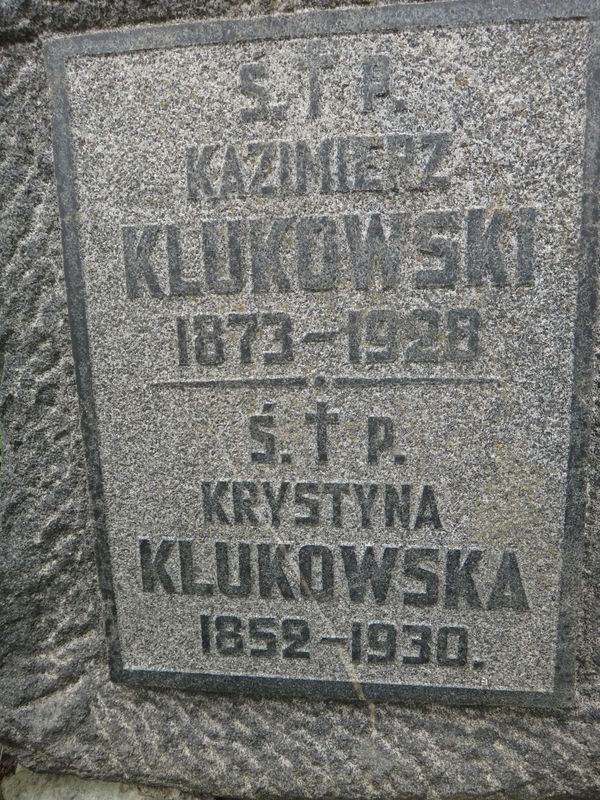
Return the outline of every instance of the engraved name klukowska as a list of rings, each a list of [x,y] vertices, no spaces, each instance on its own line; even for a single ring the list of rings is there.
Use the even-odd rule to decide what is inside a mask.
[[[516,552],[509,550],[499,552],[477,549],[464,550],[426,547],[381,546],[348,544],[330,545],[309,543],[299,547],[286,543],[212,542],[208,552],[196,553],[200,546],[191,540],[163,539],[155,543],[142,538],[139,542],[140,577],[143,591],[209,597],[219,594],[229,598],[332,599],[336,591],[346,593],[351,603],[362,603],[373,598],[378,605],[386,603],[393,579],[411,583],[399,596],[404,606],[429,607],[440,605],[447,609],[466,608],[480,610],[530,611]],[[485,563],[491,567],[492,580],[483,581],[478,573]]]

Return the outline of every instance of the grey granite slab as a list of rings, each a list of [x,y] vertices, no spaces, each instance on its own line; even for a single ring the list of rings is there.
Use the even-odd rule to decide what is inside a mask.
[[[29,766],[231,796],[583,796],[597,790],[594,496],[593,341],[597,252],[597,3],[519,2],[418,3],[110,30],[46,40],[44,70],[35,31],[88,28],[102,6],[61,18],[65,6],[7,18],[7,131],[14,145],[5,164],[7,196],[3,397],[3,579],[6,583],[0,736]],[[153,21],[168,11],[133,7],[106,22]],[[48,124],[51,113],[55,150],[52,176]],[[61,279],[59,214],[67,288]],[[76,358],[68,345],[67,307]],[[91,498],[84,484],[84,448]]]

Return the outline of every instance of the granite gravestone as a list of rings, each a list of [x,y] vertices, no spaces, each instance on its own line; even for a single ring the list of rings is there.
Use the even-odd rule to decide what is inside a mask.
[[[338,15],[338,36],[315,36],[328,17],[138,31],[48,42],[46,49],[55,105],[54,130],[70,306],[93,490],[101,509],[100,567],[110,603],[112,677],[134,684],[362,699],[427,698],[453,701],[550,704],[569,701],[573,674],[572,610],[580,479],[568,458],[582,422],[570,399],[590,351],[584,337],[574,346],[577,326],[587,325],[589,297],[576,308],[578,277],[593,266],[579,255],[587,73],[577,23],[564,26],[567,44],[543,62],[547,24],[490,28],[412,30],[423,21],[421,8],[405,19],[394,9],[363,16],[360,36]],[[515,94],[513,58],[527,54],[527,78]],[[433,10],[426,18],[443,24],[447,13]]]
[[[597,786],[588,737],[594,736],[593,635],[583,624],[595,615],[583,566],[596,563],[593,549],[584,559],[596,264],[599,88],[594,2],[428,3],[93,32],[44,42],[66,285],[106,637],[90,656],[87,628],[72,637],[73,659],[55,695],[76,694],[72,709],[34,749],[37,715],[23,714],[18,690],[10,693],[8,736],[29,758],[103,777],[129,777],[227,795],[418,794],[430,783],[437,795],[499,791],[530,797]],[[485,780],[456,765],[448,752],[447,721],[453,720],[458,750],[497,738],[510,755],[485,753]],[[534,744],[543,731],[544,745],[583,771],[565,779]],[[432,710],[428,704],[516,706],[518,710]],[[98,732],[114,741],[118,754],[100,767]],[[51,641],[78,613],[62,606]],[[65,742],[64,728],[76,722],[76,744]],[[127,750],[130,729],[139,737],[139,752]],[[406,755],[418,729],[420,757]],[[278,766],[289,758],[294,766],[283,782]],[[252,778],[242,777],[249,758],[258,764]],[[269,766],[263,759],[275,746],[278,756]],[[9,662],[8,683],[20,681]]]

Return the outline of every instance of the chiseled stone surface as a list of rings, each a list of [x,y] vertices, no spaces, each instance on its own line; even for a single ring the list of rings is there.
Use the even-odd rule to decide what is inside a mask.
[[[176,19],[302,11],[298,3],[153,3],[3,3],[0,14],[5,43],[0,52],[0,74],[4,100],[0,137],[7,151],[0,165],[0,194],[3,211],[0,273],[2,369],[1,406],[3,433],[0,582],[0,740],[19,754],[19,762],[44,772],[67,772],[98,780],[163,785],[213,796],[315,798],[324,797],[533,798],[592,798],[600,789],[600,698],[598,690],[599,561],[594,473],[597,451],[595,419],[590,475],[592,488],[581,571],[583,582],[577,670],[577,703],[573,709],[553,713],[513,709],[357,704],[298,699],[276,700],[136,688],[110,683],[94,553],[94,544],[68,326],[50,135],[50,106],[40,40],[49,34]]]
[[[22,768],[14,775],[4,780],[0,786],[0,797],[4,800],[192,800],[192,795],[172,789],[160,789],[93,780],[83,780],[74,776],[37,773]]]

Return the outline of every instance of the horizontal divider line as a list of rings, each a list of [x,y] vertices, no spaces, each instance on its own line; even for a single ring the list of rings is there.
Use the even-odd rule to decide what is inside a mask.
[[[480,377],[474,378],[436,377],[410,377],[332,377],[331,381],[333,385],[354,388],[385,386],[399,386],[423,383],[432,384],[501,384],[501,379]]]
[[[230,388],[243,388],[280,386],[285,388],[288,387],[304,387],[308,385],[308,379],[304,377],[266,377],[264,378],[215,379],[199,380],[174,380],[156,381],[151,384],[153,386],[169,388],[209,388],[213,387]]]
[[[465,377],[363,377],[341,376],[342,377],[320,378],[319,388],[324,388],[329,384],[335,387],[360,388],[368,388],[386,386],[403,386],[417,384],[444,385],[453,384],[462,385],[502,384],[501,380],[496,378],[476,377],[471,378]],[[292,377],[234,378],[220,378],[200,380],[165,380],[152,382],[150,386],[162,388],[259,388],[263,387],[304,388],[309,386],[310,381],[308,377],[296,376]]]

